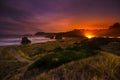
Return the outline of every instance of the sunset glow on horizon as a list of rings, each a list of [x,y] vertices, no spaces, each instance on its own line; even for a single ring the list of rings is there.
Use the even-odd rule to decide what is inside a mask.
[[[119,0],[109,0],[109,2],[105,0],[11,0],[0,0],[0,34],[24,34],[28,33],[33,34],[40,31],[45,32],[62,32],[69,31],[75,29],[106,29],[111,25],[116,22],[120,22],[120,8],[119,10],[120,5],[118,4],[119,2]]]
[[[91,35],[86,35],[86,37],[90,39],[94,37]]]
[[[92,37],[96,37],[94,33],[87,31],[86,31],[82,34],[85,34],[83,35],[89,39],[94,38]]]

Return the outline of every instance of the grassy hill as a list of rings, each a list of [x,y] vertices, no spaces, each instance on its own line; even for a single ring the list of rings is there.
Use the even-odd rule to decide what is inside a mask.
[[[120,51],[120,39],[98,38],[87,39],[85,38],[69,38],[69,39],[53,41],[53,42],[40,43],[36,44],[32,44],[17,46],[4,47],[0,47],[0,55],[1,55],[0,61],[6,60],[10,60],[9,61],[3,62],[0,63],[1,67],[0,69],[6,72],[8,71],[10,72],[5,74],[1,73],[0,74],[1,79],[2,79],[7,76],[9,77],[4,80],[119,80],[120,78],[119,76],[120,72],[120,55],[119,57]],[[6,67],[7,66],[9,66],[9,68],[7,70]],[[16,56],[16,54],[18,55],[20,56]],[[2,56],[3,54],[4,56],[3,58]],[[5,68],[3,68],[4,66],[5,66]],[[19,60],[22,59],[24,60]],[[13,75],[8,75],[11,74]]]
[[[0,47],[0,78],[1,80],[6,79],[8,78],[6,77],[11,77],[12,76],[16,73],[19,73],[17,70],[22,67],[26,65],[27,63],[26,62],[22,62],[17,59],[11,50],[11,47]]]
[[[120,78],[119,73],[120,75],[120,57],[112,54],[111,53],[107,53],[103,52],[98,55],[84,59],[76,61],[73,61],[67,64],[61,66],[55,69],[51,70],[48,72],[42,73],[42,74],[38,76],[36,80],[119,80]]]

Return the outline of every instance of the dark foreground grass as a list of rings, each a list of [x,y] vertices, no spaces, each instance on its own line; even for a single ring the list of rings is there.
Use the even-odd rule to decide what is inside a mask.
[[[3,60],[1,61],[6,60],[17,60],[13,53],[11,52],[10,47],[0,47],[0,61]]]
[[[26,65],[28,63],[25,63],[17,61],[12,61],[8,60],[10,61],[0,61],[0,80],[4,80],[2,79],[7,78],[5,77],[9,75],[14,76],[17,72],[18,74],[17,70],[22,67]],[[7,80],[9,80],[8,78]]]
[[[88,39],[84,38],[84,39],[77,38],[75,39],[59,40],[57,41],[44,43],[38,44],[21,45],[21,46],[8,47],[0,48],[0,56],[5,55],[4,57],[0,57],[1,60],[16,60],[15,56],[11,53],[10,49],[14,49],[15,50],[23,57],[29,60],[35,61],[34,63],[30,65],[25,73],[20,75],[23,75],[19,78],[21,79],[16,78],[12,79],[11,77],[11,80],[119,80],[120,78],[118,74],[120,74],[119,65],[119,60],[120,60],[118,56],[110,54],[107,52],[114,52],[118,55],[120,52],[119,50],[120,48],[118,44],[120,41],[120,39],[116,39],[100,38],[96,38]],[[19,66],[17,65],[12,64],[11,66],[10,64],[10,69],[6,71],[9,71],[11,70],[14,71],[13,68]],[[100,52],[104,49],[107,53],[101,54]],[[0,65],[3,67],[4,67],[4,63]],[[15,74],[13,75],[17,76],[20,74]],[[19,69],[20,67],[22,68],[24,66],[20,66]],[[2,69],[5,70],[5,68]],[[5,53],[7,54],[2,54]],[[102,50],[101,49],[102,46]]]
[[[98,55],[100,50],[101,52],[101,46],[106,45],[111,42],[114,41],[118,40],[119,42],[119,39],[109,39],[105,38],[107,39],[103,38],[94,38],[90,39],[83,39],[83,40],[78,42],[74,42],[71,46],[63,47],[60,46],[60,45],[52,50],[48,51],[51,53],[49,55],[49,53],[39,59],[34,63],[30,66],[29,65],[28,69],[23,77],[23,78],[27,79],[25,78],[28,78],[28,80],[32,77],[28,77],[34,75],[35,75],[35,76],[44,72],[49,72],[49,71],[58,67],[64,64],[68,63],[72,61],[80,60],[84,58],[86,58],[97,55],[97,53]],[[60,80],[62,80],[61,78]]]
[[[22,79],[29,80],[34,76],[34,77],[44,72],[47,72],[51,70],[52,69],[54,69],[60,66],[69,62],[74,61],[81,59],[86,58],[90,56],[88,53],[88,55],[84,53],[72,51],[65,50],[65,51],[59,53],[55,53],[49,54],[41,58],[34,63],[30,66],[29,66],[27,71],[26,71],[24,75],[21,79],[22,80]]]
[[[80,60],[71,62],[65,65],[63,65],[58,68],[52,70],[48,72],[46,72],[40,75],[35,79],[38,80],[120,80],[120,75],[119,77],[120,71],[120,57],[109,53],[104,53],[100,54],[96,56]]]
[[[71,46],[68,46],[64,48],[60,46],[57,47],[52,50],[50,50],[50,55],[49,53],[39,59],[34,63],[30,66],[29,65],[28,70],[25,74],[23,78],[25,77],[30,78],[29,76],[34,75],[32,74],[36,75],[41,73],[46,72],[50,70],[58,67],[69,62],[74,61],[85,58],[96,55],[98,53],[96,52],[99,48],[99,45],[95,45],[94,41],[89,40],[91,41],[88,40],[88,39],[86,39],[82,42],[73,43]]]
[[[43,57],[38,60],[27,69],[30,70],[31,70],[35,68],[39,68],[41,70],[39,71],[45,72],[43,71],[48,71],[49,70],[57,67],[68,62],[79,59],[84,58],[87,56],[83,54],[83,53],[71,51],[64,51],[60,53],[57,53],[49,54]]]
[[[28,70],[32,70],[33,69],[38,68],[41,72],[48,71],[51,69],[55,68],[61,65],[69,62],[72,61],[88,57],[88,56],[92,56],[96,54],[98,54],[94,51],[99,49],[99,47],[98,47],[99,45],[95,45],[94,42],[90,41],[91,42],[86,41],[86,42],[78,44],[73,44],[73,46],[68,47],[64,49],[60,47],[60,46],[52,50],[51,49],[51,54],[46,55],[42,57],[39,59],[28,68]]]

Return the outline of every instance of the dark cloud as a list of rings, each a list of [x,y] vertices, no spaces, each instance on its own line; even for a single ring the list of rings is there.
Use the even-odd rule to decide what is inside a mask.
[[[20,33],[31,32],[40,31],[38,30],[51,31],[56,30],[60,31],[64,26],[65,29],[69,28],[68,26],[76,24],[80,24],[85,23],[90,25],[88,22],[93,22],[97,21],[97,23],[100,23],[100,24],[96,24],[96,23],[92,24],[91,25],[101,25],[102,22],[104,22],[103,24],[108,24],[112,22],[120,21],[120,1],[118,0],[0,0],[0,34],[6,32],[15,33],[19,32]],[[55,27],[57,26],[58,28]],[[61,26],[62,28],[60,28]]]

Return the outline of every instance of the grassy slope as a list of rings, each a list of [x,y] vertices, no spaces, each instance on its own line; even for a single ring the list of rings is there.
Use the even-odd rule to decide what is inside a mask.
[[[101,50],[101,46],[106,45],[109,43],[114,41],[114,39],[112,40],[111,39],[102,39],[102,38],[100,38],[98,39],[98,38],[94,38],[94,39],[87,40],[86,38],[85,40],[82,41],[80,39],[77,39],[77,41],[75,39],[74,42],[70,46],[65,45],[65,47],[61,47],[60,45],[59,47],[55,48],[49,52],[51,52],[50,54],[47,54],[36,61],[37,61],[34,63],[28,68],[28,71],[26,72],[25,75],[23,76],[23,79],[30,80],[30,78],[32,78],[33,77],[34,78],[36,75],[43,73],[43,72],[49,72],[49,71],[58,67],[64,64],[66,64],[72,61],[75,61],[79,59],[80,60],[84,58],[91,57],[92,56],[94,58],[95,55],[99,54],[100,49]],[[79,78],[78,79],[71,79],[71,80],[79,80]],[[62,44],[63,42],[59,42],[59,44]],[[89,75],[87,80],[89,80]],[[101,58],[101,61],[102,59],[104,60],[103,58]],[[88,62],[86,65],[89,64]],[[69,41],[66,42],[69,43]],[[63,79],[60,79],[60,80],[63,80]],[[89,68],[89,66],[87,68]],[[34,75],[34,77],[32,75]],[[32,77],[30,77],[31,75]],[[107,80],[109,80],[108,78]],[[64,45],[61,45],[64,46]],[[106,62],[106,63],[109,64]],[[94,63],[93,66],[94,66]],[[93,71],[94,72],[94,70]],[[70,42],[71,43],[71,42]],[[53,43],[54,44],[54,43]],[[57,44],[56,44],[57,45]],[[114,52],[114,51],[113,51]],[[93,59],[94,60],[94,59]],[[92,62],[92,61],[91,61]],[[111,64],[111,63],[110,64]],[[91,73],[92,74],[92,73]],[[71,74],[72,75],[72,74]],[[103,74],[104,75],[104,74]],[[34,79],[33,79],[34,80]],[[59,79],[58,79],[59,80]],[[69,79],[68,80],[69,80]],[[84,79],[83,79],[84,80]]]
[[[24,67],[26,64],[26,63],[18,61],[11,50],[12,48],[12,50],[16,50],[21,56],[27,59],[33,59],[33,60],[41,57],[42,56],[47,55],[44,53],[50,53],[50,51],[57,47],[61,46],[64,47],[67,45],[68,47],[68,45],[72,45],[77,39],[73,40],[75,39],[68,39],[70,40],[66,40],[65,42],[61,40],[60,41],[50,42],[43,43],[37,44],[24,45],[18,46],[1,47],[0,48],[0,78],[1,80],[7,76],[8,75],[12,73],[12,75],[18,76],[19,74],[15,72],[13,72],[20,68]],[[12,78],[15,79],[17,78]]]
[[[46,42],[46,43],[40,43],[40,44],[29,44],[30,45],[14,46],[13,47],[11,46],[11,47],[2,47],[2,48],[0,48],[0,54],[2,56],[2,55],[5,55],[6,57],[2,57],[0,59],[2,59],[2,60],[15,60],[16,61],[16,58],[14,57],[14,55],[11,54],[10,48],[14,49],[19,52],[18,53],[20,53],[20,55],[22,55],[23,57],[27,59],[32,59],[33,61],[37,59],[37,61],[35,61],[35,63],[32,64],[31,66],[28,67],[28,71],[24,73],[24,76],[20,79],[27,80],[28,77],[28,80],[31,80],[29,78],[36,78],[36,77],[38,74],[44,73],[44,74],[40,75],[40,77],[38,77],[39,79],[38,80],[42,80],[41,78],[43,78],[43,80],[46,79],[46,80],[49,80],[49,77],[50,77],[50,80],[70,80],[68,77],[71,77],[73,75],[72,73],[72,70],[74,72],[74,70],[76,70],[76,69],[79,70],[79,71],[76,71],[76,73],[74,75],[73,78],[71,78],[71,80],[80,80],[80,78],[82,78],[82,77],[86,79],[82,79],[82,80],[90,80],[90,79],[93,79],[93,80],[104,80],[105,76],[107,76],[107,78],[109,78],[109,75],[108,74],[110,68],[109,69],[107,69],[108,66],[106,65],[106,66],[103,66],[104,64],[108,64],[112,66],[112,64],[118,65],[119,68],[119,64],[118,64],[118,61],[119,59],[118,59],[118,56],[115,55],[112,55],[107,53],[104,54],[99,54],[96,52],[96,49],[97,51],[100,50],[100,48],[102,45],[107,45],[111,40],[102,40],[102,39],[90,39],[90,40],[85,39],[87,40],[79,39],[79,38],[75,38],[75,39],[59,40],[59,41],[54,41],[54,42]],[[61,70],[59,74],[59,68],[58,67],[60,67],[61,65],[67,64],[68,65],[67,63],[71,64],[72,69],[71,69],[71,73],[70,70],[67,72],[64,73],[64,71],[62,70],[62,68],[64,68],[64,66],[61,68]],[[96,70],[98,70],[98,71],[103,71],[101,69],[100,70],[98,69],[98,66],[96,70],[94,69],[91,70],[91,66],[96,67],[97,64],[99,66],[100,63],[100,68],[104,67],[103,68],[106,68],[105,70],[107,71],[105,73],[99,73],[97,75]],[[7,64],[10,65],[10,68],[12,68],[13,69],[5,70],[5,68],[0,68],[1,69],[6,71],[10,71],[13,70],[15,68],[16,71],[16,66],[18,70],[18,67],[17,67],[18,65],[15,65],[11,63],[12,64],[5,62],[6,66]],[[111,76],[112,77],[111,80],[112,80],[113,77],[113,80],[116,78],[117,79],[118,77],[115,76],[115,78],[113,76]],[[80,63],[81,65],[78,64],[77,66],[76,60],[79,60],[79,61],[77,61],[78,63]],[[109,63],[112,62],[112,58],[114,59],[114,63]],[[10,80],[17,80],[16,78],[14,78]],[[80,75],[77,75],[77,74],[80,74],[83,76],[79,77]],[[81,73],[79,73],[80,70],[83,70]],[[22,65],[19,65],[19,67],[22,67]],[[114,70],[116,70],[119,71],[118,68]],[[55,74],[52,73],[52,71],[55,72]],[[88,72],[86,72],[84,70],[87,70]],[[116,73],[117,75],[120,72]],[[106,48],[106,46],[104,48],[103,50]],[[7,53],[7,55],[3,53]],[[68,62],[72,62],[72,64]],[[116,50],[117,48],[114,47]],[[14,75],[17,76],[18,74]],[[97,55],[96,58],[95,55]],[[106,60],[106,62],[103,61]],[[0,65],[3,65],[4,63]],[[91,63],[91,65],[88,64]],[[90,70],[89,70],[89,67],[90,67]],[[63,76],[66,78],[63,78]],[[88,77],[87,79],[85,77]],[[108,51],[107,49],[105,50]],[[111,52],[110,50],[109,52]],[[112,51],[114,53],[114,51]],[[88,57],[90,57],[89,59]],[[76,67],[74,65],[76,65]],[[81,65],[83,65],[82,67]],[[14,66],[13,68],[12,66]],[[70,68],[68,67],[68,69]],[[77,69],[78,67],[79,69]],[[3,75],[3,73],[1,73]],[[50,74],[50,76],[48,76]],[[55,75],[57,75],[57,77]],[[59,75],[61,75],[60,77]],[[103,76],[104,74],[105,76]],[[89,79],[89,77],[91,78]],[[35,80],[35,79],[33,79],[33,80]],[[108,45],[107,48],[109,45]],[[4,66],[1,66],[4,67]],[[106,79],[109,80],[109,79]],[[118,49],[119,50],[119,48]],[[118,52],[119,53],[119,51]],[[61,78],[62,77],[62,79]],[[101,79],[100,78],[101,77]]]
[[[26,63],[18,61],[16,57],[14,55],[11,50],[12,47],[0,47],[0,80],[4,79],[7,75],[13,75],[11,74],[15,75],[12,73],[16,73],[17,69],[18,69],[26,65]]]
[[[41,56],[41,54],[43,54],[51,52],[51,50],[52,50],[58,47],[67,48],[65,47],[70,46],[74,44],[72,43],[79,42],[83,39],[76,38],[74,39],[69,39],[56,41],[43,43],[37,44],[26,45],[18,46],[17,48],[19,49],[24,53],[30,57],[33,58],[36,56]]]
[[[9,47],[0,47],[0,60],[17,60],[11,52]]]
[[[103,53],[101,54],[100,54],[96,56],[84,59],[78,61],[74,61],[67,64],[63,65],[58,68],[52,70],[48,72],[42,74],[35,80],[119,80],[120,78],[119,73],[120,75],[120,57],[109,53]]]

